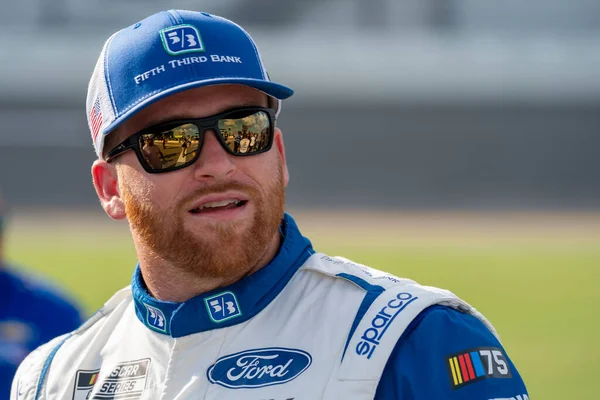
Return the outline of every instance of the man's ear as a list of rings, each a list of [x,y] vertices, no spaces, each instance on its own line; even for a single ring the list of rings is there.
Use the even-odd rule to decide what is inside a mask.
[[[284,187],[287,187],[289,180],[289,173],[287,165],[285,150],[282,133],[279,128],[274,128],[275,133],[274,142],[276,146],[279,153],[282,164],[283,172]]]
[[[93,163],[91,173],[92,171],[93,182],[95,189],[101,204],[107,214],[114,220],[121,220],[127,217],[126,216],[125,207],[118,188],[118,181],[117,172],[115,166],[103,160],[98,159]]]

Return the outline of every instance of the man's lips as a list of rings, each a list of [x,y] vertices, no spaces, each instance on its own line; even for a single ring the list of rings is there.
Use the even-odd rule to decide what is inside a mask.
[[[248,202],[247,197],[237,193],[224,193],[222,194],[217,194],[205,196],[195,202],[189,210],[190,213],[197,214],[219,211],[232,209],[242,207]]]

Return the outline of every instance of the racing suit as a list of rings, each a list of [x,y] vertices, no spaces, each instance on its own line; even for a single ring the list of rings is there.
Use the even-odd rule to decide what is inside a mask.
[[[277,255],[266,267],[236,283],[201,295],[183,303],[159,302],[148,293],[138,267],[134,274],[131,286],[120,291],[80,328],[41,347],[23,363],[13,384],[12,399],[220,399],[280,400],[333,399],[357,400],[388,399],[416,400],[449,399],[527,399],[526,389],[517,371],[500,344],[494,329],[480,313],[448,291],[423,286],[346,260],[315,253],[309,241],[301,235],[293,219],[286,214],[281,229],[283,240]]]

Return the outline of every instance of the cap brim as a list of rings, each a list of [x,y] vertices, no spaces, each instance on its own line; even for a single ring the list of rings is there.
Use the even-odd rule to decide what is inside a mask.
[[[145,99],[114,120],[111,124],[104,128],[102,134],[105,135],[111,132],[135,114],[151,104],[171,95],[187,90],[199,87],[209,86],[223,84],[238,84],[252,87],[268,95],[280,100],[286,99],[293,95],[294,91],[289,87],[279,84],[273,82],[255,79],[243,78],[216,78],[213,79],[190,82],[167,89]]]

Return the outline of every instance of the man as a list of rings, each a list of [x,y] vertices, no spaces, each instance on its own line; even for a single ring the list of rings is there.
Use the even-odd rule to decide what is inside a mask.
[[[3,259],[3,244],[5,224],[5,218],[0,198],[0,300],[2,304],[0,308],[0,399],[6,399],[10,396],[11,383],[18,366],[29,352],[56,337],[77,328],[81,323],[80,313],[77,307],[62,294],[47,284],[18,272],[6,263]]]
[[[145,143],[142,149],[142,152],[149,165],[153,168],[161,168],[162,164],[161,160],[164,160],[165,158],[161,150],[155,145],[154,141],[154,137],[151,136],[146,138]]]
[[[92,168],[93,181],[102,206],[112,219],[128,219],[139,261],[130,286],[117,293],[100,311],[79,329],[40,348],[23,363],[13,386],[13,399],[57,398],[229,399],[473,399],[512,398],[527,399],[525,385],[501,345],[492,326],[476,310],[447,291],[422,286],[340,258],[332,258],[314,251],[289,214],[284,214],[284,191],[289,179],[282,133],[274,124],[283,100],[294,91],[269,80],[255,45],[246,32],[228,20],[205,13],[173,10],[156,14],[111,36],[104,47],[88,88],[88,113],[98,103],[103,107],[101,132],[91,131],[98,158]],[[152,168],[139,153],[142,136],[186,125],[196,155],[182,164]],[[245,153],[232,151],[218,131],[227,126],[238,126],[244,121],[268,122],[266,144]],[[263,130],[265,126],[250,126],[251,131]]]

